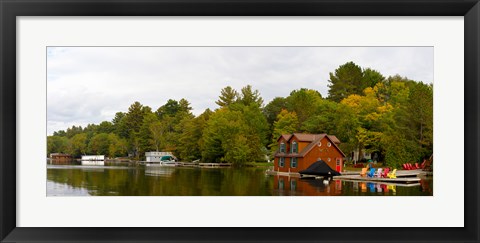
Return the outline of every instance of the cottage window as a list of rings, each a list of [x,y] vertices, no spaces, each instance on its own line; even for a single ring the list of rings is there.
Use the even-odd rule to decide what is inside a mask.
[[[280,152],[283,153],[285,152],[286,148],[285,143],[282,142],[280,145]]]
[[[284,157],[280,157],[279,160],[279,167],[284,167],[285,162],[285,158]]]
[[[278,182],[278,185],[279,189],[284,189],[284,182],[283,178],[280,178]]]
[[[296,168],[297,166],[297,158],[296,157],[292,157],[290,163],[290,167],[292,168]]]
[[[298,151],[298,145],[294,140],[292,143],[291,153],[297,153]]]
[[[329,141],[327,144],[328,147],[331,147],[331,143]]]
[[[318,147],[321,147],[322,143],[320,142],[318,142]]]

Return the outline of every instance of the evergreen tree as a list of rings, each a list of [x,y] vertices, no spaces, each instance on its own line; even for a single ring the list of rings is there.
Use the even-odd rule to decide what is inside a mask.
[[[230,86],[227,86],[221,90],[221,95],[220,95],[218,100],[215,103],[221,107],[226,107],[236,102],[239,97],[239,95],[237,91]]]
[[[241,89],[241,94],[238,100],[241,103],[246,106],[253,104],[257,105],[258,107],[262,107],[263,105],[263,99],[262,99],[258,90],[254,90],[253,92],[251,85],[247,85]]]
[[[348,62],[336,69],[334,73],[330,73],[329,88],[329,99],[334,101],[339,102],[343,99],[352,94],[360,94],[363,90],[364,85],[362,83],[363,77],[363,73],[361,67],[352,62]]]

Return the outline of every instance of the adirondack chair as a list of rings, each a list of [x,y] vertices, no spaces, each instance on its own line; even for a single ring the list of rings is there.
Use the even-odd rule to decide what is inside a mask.
[[[420,169],[420,167],[418,163],[415,163],[415,165],[416,169]]]
[[[382,174],[383,179],[384,178],[387,178],[387,176],[390,171],[390,169],[389,168],[385,168],[385,169]]]
[[[370,170],[367,174],[368,177],[374,177],[375,175],[375,168],[370,168]]]
[[[377,171],[376,176],[377,177],[381,178],[382,177],[382,173],[383,169],[381,168],[380,167]]]
[[[362,170],[360,174],[361,177],[365,177],[367,172],[367,169],[369,168],[362,168]]]
[[[387,174],[387,177],[390,178],[396,178],[396,173],[397,169],[394,169],[393,171]]]
[[[408,170],[407,164],[402,164],[402,166],[404,170]]]

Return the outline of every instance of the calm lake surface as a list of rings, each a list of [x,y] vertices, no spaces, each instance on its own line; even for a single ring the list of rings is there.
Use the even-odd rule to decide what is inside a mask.
[[[421,183],[413,186],[406,186],[382,184],[366,182],[356,182],[337,180],[326,181],[311,179],[304,179],[282,176],[266,175],[267,167],[251,168],[208,168],[186,167],[147,167],[143,166],[133,167],[119,165],[111,166],[53,165],[47,164],[47,196],[286,196],[291,195],[300,196],[433,196],[433,182],[432,177],[422,178]]]

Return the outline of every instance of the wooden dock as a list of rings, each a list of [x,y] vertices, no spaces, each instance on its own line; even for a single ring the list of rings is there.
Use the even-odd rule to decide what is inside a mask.
[[[197,162],[176,162],[180,165],[178,166],[186,166],[195,167],[199,165],[199,163]]]
[[[421,179],[417,177],[400,177],[399,179],[397,174],[397,178],[391,178],[371,177],[362,177],[358,175],[342,175],[340,176],[334,176],[333,179],[336,180],[346,180],[367,181],[376,182],[399,183],[407,183],[405,184],[414,183],[419,183]]]

